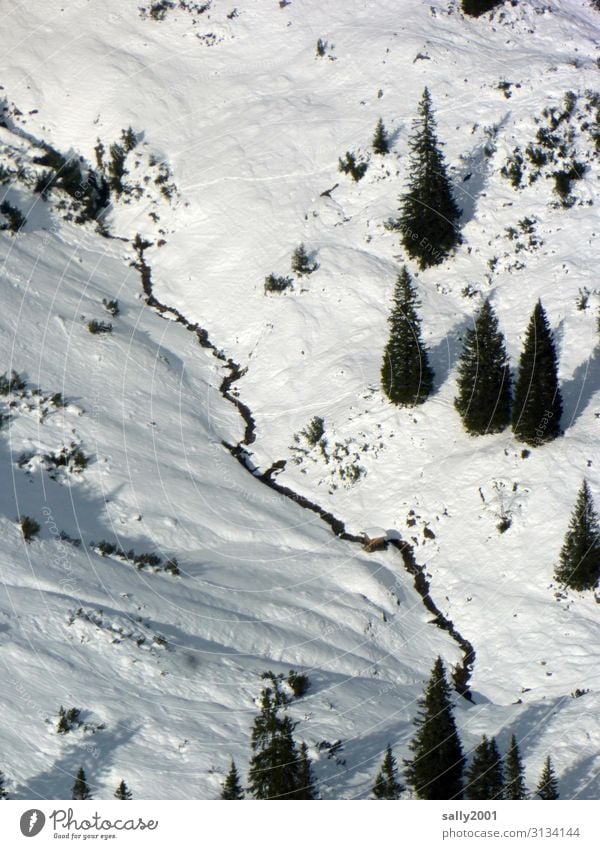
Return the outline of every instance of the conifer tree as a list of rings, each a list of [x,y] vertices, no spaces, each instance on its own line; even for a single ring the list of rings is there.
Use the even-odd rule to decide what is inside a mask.
[[[560,562],[554,574],[557,580],[575,590],[593,589],[600,579],[600,527],[598,517],[595,511],[591,494],[587,482],[584,480],[580,489],[567,533],[560,554]]]
[[[312,260],[303,242],[298,247],[294,249],[292,256],[291,265],[292,270],[300,276],[311,274],[319,268],[319,264],[314,260]]]
[[[252,732],[252,748],[254,753],[250,762],[249,777],[249,788],[255,799],[274,799],[293,798],[300,785],[300,762],[295,742],[293,738],[294,724],[288,716],[279,716],[282,702],[276,685],[275,692],[269,687],[262,690],[260,714],[256,717]]]
[[[461,416],[465,429],[472,434],[496,433],[501,431],[510,424],[511,383],[510,372],[503,335],[499,330],[497,317],[487,299],[476,317],[473,327],[468,329],[465,334],[462,352],[458,367],[458,394],[455,400],[455,406]]]
[[[411,786],[417,798],[442,800],[461,799],[463,791],[462,780],[465,761],[453,714],[450,686],[447,681],[442,659],[438,657],[435,663],[423,697],[419,702],[420,712],[414,722],[418,730],[408,746],[414,754],[413,760],[405,760],[407,785]]]
[[[114,798],[118,800],[132,800],[132,794],[128,787],[123,779],[118,786],[114,794]]]
[[[244,795],[239,776],[234,760],[232,758],[230,770],[224,782],[220,798],[223,800],[244,800]]]
[[[373,151],[377,154],[384,155],[390,152],[390,142],[389,137],[385,128],[381,117],[380,117],[376,126],[372,143]]]
[[[396,765],[396,761],[392,753],[391,746],[388,744],[381,768],[376,778],[372,791],[376,799],[383,800],[399,799],[401,793],[406,789],[399,780]]]
[[[503,792],[503,772],[502,761],[494,738],[489,740],[484,734],[482,740],[476,749],[471,763],[466,772],[465,795],[470,799],[474,800],[497,799],[502,798]]]
[[[519,364],[519,372],[515,387],[512,417],[512,427],[516,436],[523,441],[535,446],[552,440],[561,434],[560,421],[562,413],[562,402],[557,373],[557,358],[551,330],[542,304],[538,301],[529,323]]]
[[[404,248],[410,257],[417,260],[420,268],[425,268],[442,262],[452,248],[461,241],[457,223],[461,213],[454,199],[440,143],[437,138],[435,121],[429,91],[425,87],[419,107],[418,116],[413,123],[413,130],[410,140],[410,168],[407,193],[401,198],[400,217],[398,223]]]
[[[5,785],[5,778],[4,773],[0,770],[0,800],[4,800],[8,799],[8,794]]]
[[[311,762],[308,753],[308,749],[306,743],[302,741],[299,754],[298,788],[293,797],[295,799],[314,800],[316,797],[316,792]]]
[[[428,352],[421,339],[420,319],[417,313],[418,301],[409,272],[404,265],[398,276],[395,288],[392,310],[388,320],[390,325],[390,335],[384,353],[381,375],[383,390],[393,403],[410,406],[423,403],[431,392],[433,384],[433,372],[429,364]]]
[[[536,791],[536,795],[542,800],[556,800],[559,798],[558,787],[558,782],[551,761],[549,754],[545,762]]]
[[[89,787],[87,783],[85,773],[82,767],[80,767],[76,775],[75,781],[72,790],[72,800],[88,800],[93,798]]]
[[[524,800],[528,798],[528,794],[524,779],[524,770],[517,742],[513,733],[505,762],[504,791],[504,799],[511,800]]]

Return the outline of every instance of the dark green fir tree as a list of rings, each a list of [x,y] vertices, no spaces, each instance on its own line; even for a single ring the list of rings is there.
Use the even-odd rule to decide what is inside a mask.
[[[295,799],[312,800],[316,799],[316,791],[311,762],[308,753],[308,749],[306,743],[302,742],[299,753],[298,788],[293,797]]]
[[[410,406],[423,403],[431,392],[433,384],[433,372],[429,364],[428,352],[421,339],[421,323],[417,312],[418,304],[416,292],[407,268],[403,267],[398,276],[395,288],[392,310],[388,320],[390,325],[390,335],[384,353],[381,375],[383,390],[394,404]]]
[[[512,427],[516,437],[533,446],[539,445],[554,439],[561,434],[560,422],[562,411],[562,400],[558,382],[557,370],[558,364],[552,333],[542,303],[538,301],[529,323],[519,364],[519,372],[515,387],[512,417]]]
[[[4,800],[8,799],[8,793],[6,789],[6,785],[4,773],[0,770],[0,800]]]
[[[454,199],[440,143],[437,138],[435,121],[429,90],[425,88],[419,107],[418,116],[413,123],[413,130],[410,139],[410,163],[408,189],[401,199],[400,216],[397,225],[401,232],[401,241],[408,255],[417,261],[421,269],[441,263],[453,247],[461,241],[458,224],[461,212]]]
[[[244,795],[239,776],[234,760],[232,758],[230,770],[224,782],[220,798],[223,800],[244,800]]]
[[[483,800],[500,799],[503,795],[503,769],[502,760],[494,738],[488,739],[485,734],[475,751],[473,758],[466,772],[465,794],[468,799],[475,800]]]
[[[128,787],[123,779],[118,786],[114,794],[114,798],[118,800],[132,800],[132,794]]]
[[[390,152],[390,140],[387,132],[384,126],[382,118],[379,118],[374,134],[372,144],[373,151],[377,154],[384,155]]]
[[[464,13],[470,16],[477,17],[503,4],[504,0],[462,0],[462,9]]]
[[[515,735],[513,733],[510,743],[505,762],[503,798],[509,800],[524,800],[528,798],[528,792],[525,784],[524,775],[524,768]]]
[[[376,778],[372,791],[375,798],[379,800],[386,800],[399,799],[401,793],[406,789],[399,780],[396,765],[396,761],[392,753],[391,746],[388,745],[386,751],[380,770]]]
[[[423,697],[419,702],[420,712],[414,722],[418,730],[408,746],[415,756],[405,762],[405,775],[408,784],[418,799],[439,800],[461,799],[463,792],[463,775],[465,760],[454,718],[450,687],[447,680],[442,660],[439,656],[435,663]]]
[[[72,800],[88,800],[93,798],[89,787],[87,783],[85,773],[82,767],[80,767],[76,775],[72,790]]]
[[[560,554],[559,564],[554,574],[558,581],[575,590],[593,589],[600,579],[600,525],[594,507],[591,492],[585,479],[579,491],[568,530]]]
[[[276,686],[275,691],[271,687],[264,688],[261,694],[260,712],[255,720],[252,732],[252,745],[253,755],[250,762],[249,777],[249,788],[255,799],[277,799],[294,798],[300,786],[300,761],[293,735],[295,726],[288,715],[279,716],[282,704]]]
[[[511,386],[510,369],[503,336],[499,329],[497,317],[487,299],[475,319],[474,326],[466,331],[463,343],[463,349],[458,367],[458,394],[455,400],[455,406],[461,417],[465,428],[470,434],[477,435],[500,432],[510,424]]]
[[[542,800],[556,800],[559,798],[558,787],[558,782],[552,765],[550,756],[548,755],[545,762],[536,791],[538,798]]]

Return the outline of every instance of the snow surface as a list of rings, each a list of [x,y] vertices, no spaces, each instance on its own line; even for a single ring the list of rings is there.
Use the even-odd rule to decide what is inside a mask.
[[[322,521],[251,476],[221,444],[243,440],[243,420],[218,391],[225,367],[182,326],[146,307],[130,241],[139,232],[155,244],[146,251],[157,298],[206,328],[214,344],[248,371],[234,387],[255,418],[258,439],[248,449],[260,471],[287,460],[275,479],[336,514],[353,534],[380,527],[410,540],[431,581],[432,599],[476,650],[472,704],[457,698],[457,715],[466,749],[493,733],[504,750],[513,731],[520,741],[531,786],[550,751],[566,798],[597,798],[600,793],[599,608],[591,592],[557,599],[553,571],[580,480],[585,474],[600,507],[599,396],[596,259],[598,167],[588,135],[580,131],[575,144],[589,164],[571,209],[557,208],[549,178],[517,192],[499,172],[511,150],[533,139],[543,108],[597,87],[600,16],[583,0],[522,3],[478,20],[464,19],[453,4],[353,0],[343,3],[241,1],[237,7],[215,0],[203,14],[175,7],[157,22],[128,0],[61,3],[51,1],[11,7],[4,15],[1,80],[15,126],[65,152],[75,150],[93,163],[98,138],[107,147],[130,125],[144,140],[127,159],[131,183],[156,170],[149,157],[168,165],[176,190],[166,199],[152,183],[140,198],[116,201],[107,221],[113,240],[63,219],[55,194],[45,203],[19,177],[2,188],[29,219],[23,234],[0,233],[4,294],[0,325],[3,369],[15,369],[43,394],[15,393],[10,421],[0,431],[3,476],[0,633],[5,698],[0,745],[11,798],[68,797],[75,770],[83,764],[98,797],[109,797],[123,777],[138,798],[215,798],[232,755],[243,772],[262,671],[306,670],[313,687],[291,710],[311,751],[324,798],[367,797],[385,744],[406,756],[418,697],[437,654],[451,667],[462,659],[456,641],[434,626],[395,550],[370,554],[335,537]],[[417,410],[393,409],[379,390],[379,373],[393,283],[403,257],[397,234],[386,229],[405,184],[409,127],[424,85],[429,86],[464,217],[464,245],[446,263],[415,275],[436,378],[435,396]],[[485,295],[491,295],[515,365],[529,317],[540,296],[558,337],[565,436],[524,456],[510,432],[476,439],[466,436],[453,407],[459,339]],[[392,155],[375,157],[360,184],[338,172],[338,157],[350,150],[366,153],[379,115],[395,136]],[[264,295],[266,274],[288,274],[291,252],[301,241],[317,253],[320,268],[283,295]],[[180,578],[99,555],[88,544],[102,540],[180,561]],[[32,145],[10,127],[0,130],[0,162],[34,170]],[[49,474],[41,457],[75,442],[91,459],[86,470]],[[294,439],[315,415],[324,418],[328,449],[339,443],[337,461]],[[59,705],[80,707],[89,729],[57,736],[54,726]],[[532,217],[540,245],[518,251],[505,231]],[[25,545],[15,519],[27,514],[43,525],[39,538]],[[93,318],[113,321],[112,335],[90,335],[85,325]],[[338,760],[318,751],[318,741],[345,741]],[[117,297],[122,313],[111,320],[100,302]],[[494,126],[498,132],[492,157],[482,154]],[[591,291],[587,310],[575,308],[584,287]],[[513,524],[501,535],[496,525],[508,510]],[[79,548],[57,538],[60,530],[84,542]],[[47,399],[61,391],[68,405],[57,409]],[[316,57],[317,38],[328,41],[326,56]],[[510,98],[497,85],[511,81]]]

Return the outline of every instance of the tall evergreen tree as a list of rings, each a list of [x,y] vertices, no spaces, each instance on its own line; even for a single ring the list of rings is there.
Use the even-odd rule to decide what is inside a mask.
[[[223,800],[244,800],[244,795],[239,776],[234,760],[232,758],[230,770],[224,782],[220,798]]]
[[[268,687],[262,690],[260,712],[255,720],[252,732],[252,748],[254,753],[250,762],[249,777],[249,787],[255,799],[274,799],[293,798],[300,786],[300,761],[293,735],[295,725],[287,715],[280,717],[281,703],[277,692]]]
[[[503,794],[503,773],[502,760],[494,738],[489,739],[484,734],[482,740],[476,749],[471,763],[466,772],[465,795],[471,800],[501,799]]]
[[[4,773],[0,770],[0,800],[4,800],[8,799],[8,795],[5,784],[5,778]]]
[[[308,749],[306,743],[302,741],[299,754],[298,788],[293,797],[294,799],[313,800],[316,798],[316,792],[311,762],[308,753]]]
[[[76,775],[72,790],[72,800],[88,800],[93,798],[89,787],[87,783],[85,773],[82,767],[80,767]]]
[[[399,799],[401,793],[406,789],[399,780],[396,765],[396,761],[392,753],[391,746],[388,744],[381,768],[376,778],[372,791],[376,799],[381,800],[386,800]]]
[[[454,199],[440,143],[437,138],[435,121],[429,91],[425,87],[419,107],[418,117],[413,121],[413,130],[410,140],[410,168],[407,193],[401,198],[400,218],[398,222],[403,246],[410,257],[417,260],[420,268],[425,268],[442,262],[449,252],[460,240],[458,222],[461,212]]]
[[[439,656],[435,663],[423,697],[419,702],[420,712],[414,722],[418,730],[408,746],[415,756],[410,760],[405,760],[405,774],[407,782],[413,789],[417,798],[442,800],[461,799],[463,791],[462,780],[465,761],[453,714],[450,687],[447,681],[442,660]]]
[[[558,383],[557,368],[557,358],[551,330],[542,303],[538,301],[529,323],[519,364],[519,372],[515,388],[512,418],[513,431],[517,437],[527,443],[535,446],[550,441],[560,435],[560,420],[562,413],[562,399]]]
[[[505,762],[504,787],[504,798],[510,800],[524,800],[528,798],[528,794],[524,778],[524,770],[517,742],[513,733]]]
[[[132,800],[132,794],[128,787],[123,779],[118,786],[114,794],[114,798],[118,800]]]
[[[462,352],[458,367],[458,394],[455,400],[455,406],[461,416],[465,429],[472,434],[496,433],[501,431],[510,424],[511,387],[510,369],[503,336],[499,329],[497,317],[487,299],[476,317],[473,327],[468,329],[465,334]]]
[[[536,790],[536,795],[542,800],[556,800],[559,798],[558,787],[558,782],[551,761],[550,757],[548,754]]]
[[[418,300],[408,269],[404,266],[398,276],[395,288],[393,306],[388,320],[390,325],[390,335],[384,353],[381,375],[384,392],[393,403],[403,405],[416,405],[424,402],[432,390],[433,382],[433,372],[429,364],[428,352],[421,339],[420,319],[417,313]]]
[[[389,137],[385,128],[381,117],[380,117],[376,126],[372,143],[373,151],[377,154],[384,155],[390,152],[390,142]]]
[[[556,579],[575,590],[593,589],[600,579],[600,529],[598,517],[595,511],[591,494],[587,482],[584,480],[579,492],[568,530],[560,554],[560,560],[555,572]]]

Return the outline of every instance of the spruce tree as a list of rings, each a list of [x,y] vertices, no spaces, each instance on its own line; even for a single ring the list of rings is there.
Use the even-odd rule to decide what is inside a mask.
[[[93,798],[89,787],[87,783],[85,773],[82,767],[80,767],[76,775],[72,790],[72,800],[88,800]]]
[[[254,753],[251,759],[249,773],[249,788],[255,799],[274,799],[293,798],[300,786],[300,762],[293,734],[295,726],[288,715],[279,716],[282,703],[276,686],[275,691],[268,687],[262,690],[260,713],[255,720],[252,732],[252,748]]]
[[[558,782],[551,761],[549,754],[545,762],[536,791],[538,798],[542,800],[556,800],[559,798],[558,787]]]
[[[415,756],[410,760],[405,760],[405,774],[407,782],[412,788],[417,798],[442,800],[461,799],[463,791],[462,780],[465,761],[453,714],[450,686],[447,681],[442,660],[439,656],[435,663],[423,697],[419,702],[420,712],[414,722],[418,730],[408,746]]]
[[[503,797],[503,771],[502,762],[494,737],[490,741],[484,734],[482,740],[476,749],[471,763],[466,772],[465,793],[468,799],[475,800],[498,799]]]
[[[244,800],[244,795],[239,776],[234,760],[232,758],[230,770],[224,782],[220,798],[223,800]]]
[[[376,126],[372,143],[373,151],[377,154],[384,155],[390,152],[390,142],[389,137],[385,128],[381,117],[380,117]]]
[[[114,794],[114,798],[118,800],[132,800],[132,794],[127,786],[125,781],[123,779],[118,786]]]
[[[431,392],[433,384],[433,372],[429,364],[428,352],[421,339],[420,319],[417,313],[418,301],[409,272],[404,265],[398,276],[395,288],[392,310],[388,320],[390,325],[390,335],[384,353],[381,375],[383,390],[393,403],[410,406],[423,403]]]
[[[311,762],[308,753],[308,749],[306,743],[302,741],[299,754],[298,788],[292,799],[314,800],[316,797],[316,792]]]
[[[512,427],[516,436],[523,441],[534,446],[550,441],[560,435],[560,420],[562,413],[562,403],[557,374],[557,358],[551,330],[542,304],[538,301],[529,323],[519,364],[519,372],[515,387],[512,417]]]
[[[466,430],[473,435],[500,432],[510,424],[511,385],[510,370],[503,336],[499,329],[497,317],[487,299],[476,317],[473,327],[468,329],[465,334],[462,352],[458,367],[458,394],[455,400],[455,406],[461,417]]]
[[[554,574],[557,580],[575,590],[593,589],[600,579],[600,529],[598,517],[595,511],[591,494],[587,482],[584,480],[579,492],[568,530],[560,554],[560,562]]]
[[[524,770],[517,742],[514,733],[512,736],[505,763],[504,790],[504,799],[511,800],[524,800],[528,798],[528,794],[524,779]]]
[[[4,773],[0,770],[0,800],[4,800],[8,799],[8,794],[5,785],[5,778]]]
[[[372,791],[376,799],[381,800],[386,800],[399,799],[401,793],[406,789],[399,780],[396,765],[396,761],[392,753],[391,746],[388,744],[381,768],[376,778]]]
[[[420,104],[418,116],[413,123],[413,130],[410,140],[410,167],[407,193],[401,198],[400,217],[398,223],[404,248],[410,257],[417,260],[421,269],[440,263],[460,240],[458,222],[461,212],[454,199],[440,143],[437,138],[435,121],[429,91],[425,87]]]

